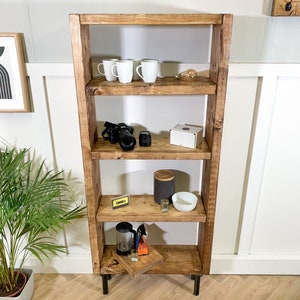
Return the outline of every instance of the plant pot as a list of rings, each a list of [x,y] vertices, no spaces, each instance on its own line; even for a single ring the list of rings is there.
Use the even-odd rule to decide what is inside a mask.
[[[21,269],[21,271],[25,273],[27,275],[28,279],[24,288],[20,294],[16,297],[0,297],[0,300],[13,300],[11,299],[18,300],[30,300],[32,299],[34,284],[34,274],[32,270],[30,269]]]

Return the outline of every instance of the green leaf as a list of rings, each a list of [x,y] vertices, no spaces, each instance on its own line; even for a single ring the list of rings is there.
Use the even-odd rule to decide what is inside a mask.
[[[56,172],[53,170],[48,170],[44,161],[40,162],[30,157],[29,149],[23,149],[19,150],[15,148],[6,147],[0,150],[0,284],[10,289],[14,286],[16,278],[12,270],[18,267],[22,267],[30,253],[43,263],[43,258],[48,258],[52,255],[59,255],[66,252],[65,246],[59,244],[52,236],[53,233],[57,233],[63,229],[65,225],[69,223],[73,220],[85,216],[85,207],[76,205],[71,197],[71,192],[68,185],[64,181],[63,172]],[[17,266],[17,261],[21,263]]]

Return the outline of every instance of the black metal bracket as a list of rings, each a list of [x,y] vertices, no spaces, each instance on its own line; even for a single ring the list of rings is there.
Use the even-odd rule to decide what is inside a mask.
[[[102,287],[103,293],[104,295],[108,294],[108,280],[112,279],[111,278],[111,274],[101,274],[102,280]]]
[[[194,290],[193,294],[196,296],[198,296],[200,291],[200,280],[202,276],[203,275],[196,274],[198,275],[191,275],[191,279],[194,280]]]
[[[196,274],[198,275],[191,275],[191,279],[194,280],[194,289],[193,294],[196,296],[198,296],[200,291],[200,280],[202,276],[203,275]],[[102,287],[103,293],[104,295],[108,294],[108,280],[112,279],[111,278],[111,274],[101,274],[102,280]]]

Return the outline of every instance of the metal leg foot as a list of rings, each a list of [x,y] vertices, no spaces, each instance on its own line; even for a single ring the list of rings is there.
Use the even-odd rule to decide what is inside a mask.
[[[201,275],[192,275],[192,279],[194,280],[194,293],[192,293],[196,296],[200,295],[199,294],[200,286],[200,281]]]
[[[102,279],[102,286],[104,296],[106,294],[108,294],[108,280],[111,279],[111,275],[109,274],[103,274],[105,275],[101,275]]]

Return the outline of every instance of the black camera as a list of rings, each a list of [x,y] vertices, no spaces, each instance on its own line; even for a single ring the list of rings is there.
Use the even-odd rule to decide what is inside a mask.
[[[104,124],[105,128],[102,132],[102,135],[105,140],[109,140],[111,144],[118,143],[119,143],[121,148],[125,151],[128,151],[133,150],[136,144],[136,140],[134,136],[132,135],[134,130],[134,128],[123,123],[114,124],[106,121]]]

